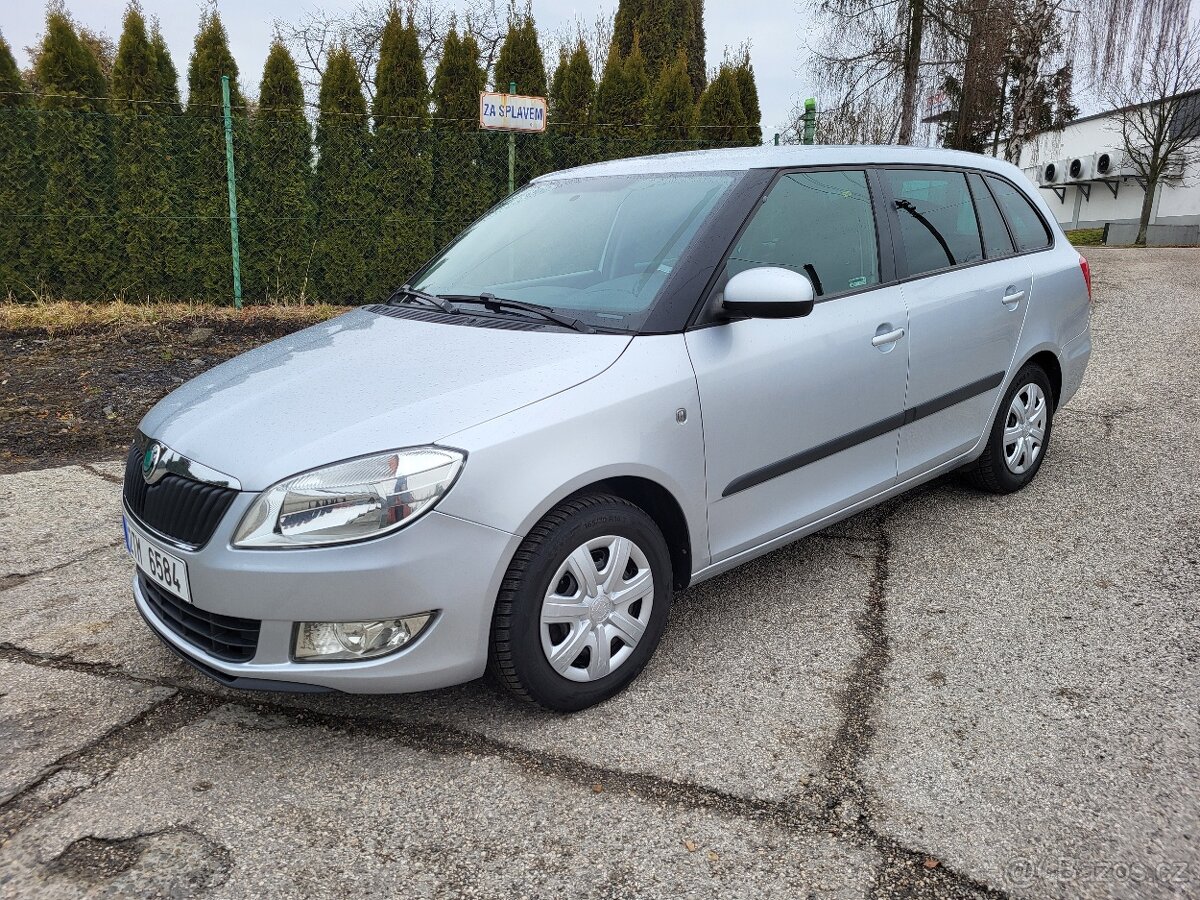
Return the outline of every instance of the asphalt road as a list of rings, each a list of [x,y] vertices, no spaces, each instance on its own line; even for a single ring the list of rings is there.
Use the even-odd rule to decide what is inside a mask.
[[[0,896],[392,897],[1053,897],[1140,898],[1200,896],[1200,287],[1200,250],[1093,251],[1095,353],[1083,390],[1057,418],[1051,451],[1035,483],[1020,495],[990,498],[947,478],[680,595],[658,655],[631,690],[598,708],[566,718],[520,708],[482,683],[424,695],[377,698],[232,693],[197,675],[163,650],[132,608],[118,522],[120,465],[112,461],[0,476]]]

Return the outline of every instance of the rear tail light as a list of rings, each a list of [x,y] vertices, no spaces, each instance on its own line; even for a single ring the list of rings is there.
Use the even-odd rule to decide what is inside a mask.
[[[1079,263],[1087,289],[1089,302],[1093,301],[1092,289],[1092,285],[1089,262],[1083,256],[1079,256]]]

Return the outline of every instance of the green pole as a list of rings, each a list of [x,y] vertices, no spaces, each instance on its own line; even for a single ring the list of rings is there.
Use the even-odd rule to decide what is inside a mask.
[[[515,189],[515,179],[514,175],[515,163],[515,133],[510,131],[508,135],[508,194],[511,195]],[[509,94],[515,94],[517,89],[516,82],[509,82]]]
[[[228,192],[231,240],[231,253],[235,309],[242,309],[242,291],[240,270],[239,241],[233,143],[229,77],[224,74],[221,78],[222,85],[227,182]]]
[[[810,145],[815,144],[816,110],[816,102],[814,98],[809,98],[805,100],[803,144]]]

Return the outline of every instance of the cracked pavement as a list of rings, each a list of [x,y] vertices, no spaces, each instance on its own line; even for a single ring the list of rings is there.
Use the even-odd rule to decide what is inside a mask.
[[[660,650],[632,689],[600,707],[566,718],[518,707],[481,682],[423,695],[367,697],[238,693],[212,683],[171,656],[141,622],[129,595],[130,566],[118,541],[120,464],[108,461],[0,476],[0,894],[26,897],[569,896],[1022,897],[1150,898],[1200,896],[1200,365],[1195,362],[1200,254],[1193,250],[1092,251],[1096,293],[1093,361],[1081,394],[1057,417],[1051,450],[1037,480],[1019,495],[991,498],[946,478],[680,594]]]

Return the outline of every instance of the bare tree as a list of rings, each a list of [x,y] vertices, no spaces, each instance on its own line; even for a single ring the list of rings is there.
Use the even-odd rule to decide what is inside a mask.
[[[958,122],[943,134],[952,142],[965,147],[970,142],[955,130],[975,132],[975,112],[989,113],[995,95],[1002,92],[997,75],[1002,67],[999,61],[1008,50],[1009,4],[993,0],[814,0],[817,19],[823,26],[817,47],[812,48],[814,76],[825,87],[819,130],[821,142],[832,140],[927,143],[935,136],[934,128],[922,128],[919,118],[923,97],[939,89],[952,88],[961,113]]]
[[[920,70],[925,20],[926,0],[907,0],[900,8],[901,13],[906,13],[906,32],[903,55],[901,59],[902,83],[900,102],[899,143],[908,145],[912,143],[913,126],[917,102],[917,93]]]
[[[453,6],[449,0],[360,0],[348,11],[325,10],[319,7],[308,10],[295,22],[278,19],[273,23],[277,36],[294,51],[310,96],[315,96],[329,53],[344,41],[355,60],[359,75],[369,97],[373,97],[373,80],[383,28],[390,8],[395,6],[415,22],[430,81],[439,56],[443,39],[452,24],[472,35],[480,47],[481,63],[490,74],[507,29],[511,5],[502,5],[495,0],[462,0]]]
[[[818,82],[827,86],[827,93],[838,98],[834,107],[859,124],[872,123],[866,130],[878,132],[878,111],[893,108],[898,124],[890,139],[905,144],[918,142],[922,135],[917,119],[922,97],[940,86],[946,67],[961,63],[970,28],[970,19],[963,14],[963,4],[971,0],[814,0],[813,7],[822,26],[818,46],[810,48],[813,72]]]
[[[1135,244],[1144,245],[1156,193],[1162,179],[1170,172],[1200,161],[1200,26],[1186,22],[1168,24],[1145,59],[1136,59],[1129,65],[1126,76],[1108,92],[1108,99],[1118,106],[1113,129],[1118,135],[1124,155],[1145,190]]]
[[[1128,62],[1143,60],[1157,48],[1165,31],[1186,26],[1191,14],[1191,0],[1090,0],[1085,4],[1069,4],[1062,9],[1063,14],[1078,17],[1076,32],[1080,67],[1091,80],[1106,77],[1110,72],[1124,70]]]
[[[809,48],[812,74],[859,129],[890,101],[895,104],[898,126],[894,139],[906,144],[921,140],[917,117],[921,97],[950,82],[956,85],[964,106],[954,129],[944,132],[961,143],[979,140],[978,129],[992,121],[992,146],[999,152],[1002,129],[1006,130],[1005,156],[1016,159],[1032,133],[1061,123],[1046,110],[1069,111],[1075,69],[1093,83],[1129,60],[1146,59],[1165,24],[1186,22],[1191,0],[1090,0],[1085,4],[1070,0],[808,0],[821,38]]]
[[[384,2],[361,2],[347,12],[333,12],[318,8],[306,9],[295,23],[276,18],[274,25],[275,34],[293,50],[309,93],[315,95],[329,55],[335,49],[344,41],[355,61],[360,80],[366,87],[369,96],[373,96],[372,76],[388,4]]]
[[[1011,123],[1004,156],[1017,164],[1029,137],[1047,128],[1061,127],[1064,121],[1059,115],[1046,120],[1046,85],[1070,95],[1075,71],[1079,70],[1086,85],[1105,84],[1113,72],[1124,70],[1128,61],[1148,59],[1162,34],[1187,23],[1191,0],[1091,0],[1083,4],[1070,0],[1015,0],[1012,35],[1014,92],[1012,98]],[[1070,97],[1057,98],[1059,109],[1070,107]]]
[[[613,14],[605,9],[599,9],[590,20],[577,13],[574,23],[565,23],[547,37],[544,49],[548,67],[552,70],[563,52],[569,55],[581,40],[586,47],[593,72],[598,79],[603,70],[613,38],[614,30]]]
[[[896,141],[900,120],[897,96],[888,97],[880,90],[867,96],[833,96],[818,92],[815,139],[818,143],[843,145],[892,143]],[[805,105],[801,101],[792,107],[780,136],[781,143],[796,144],[803,142]]]

